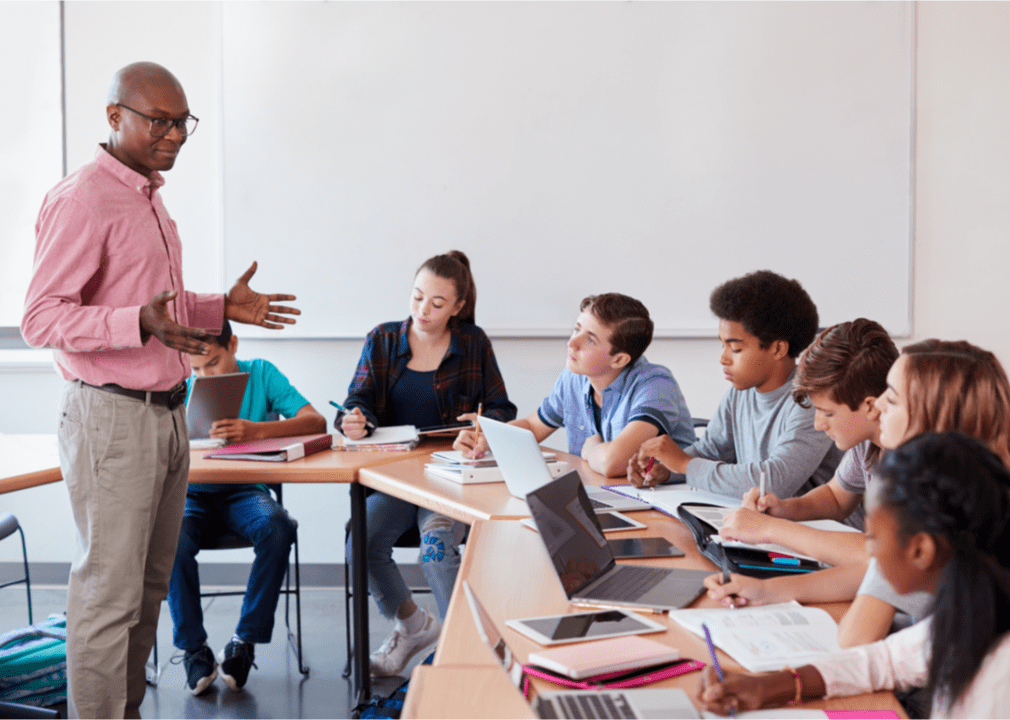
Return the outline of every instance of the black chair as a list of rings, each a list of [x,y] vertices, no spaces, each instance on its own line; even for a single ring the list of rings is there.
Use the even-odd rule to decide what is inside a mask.
[[[21,541],[23,557],[24,573],[24,577],[0,584],[0,588],[2,588],[21,583],[25,583],[26,589],[29,626],[33,623],[32,604],[31,600],[29,568],[24,533],[16,517],[10,513],[0,516],[0,541],[10,536],[15,532],[19,532],[21,536]]]
[[[286,575],[285,586],[280,591],[285,597],[285,618],[288,642],[297,655],[299,673],[309,676],[309,667],[303,663],[302,629],[300,602],[300,569],[297,533],[298,525],[297,520],[289,515],[295,529],[294,552],[294,588],[292,588],[292,575],[290,563]],[[211,527],[209,532],[205,532],[201,538],[200,550],[226,550],[254,547],[252,543],[242,536],[227,529],[222,523]],[[157,643],[153,650],[153,673],[149,672],[148,683],[156,686],[160,672]],[[246,590],[234,590],[232,591],[201,591],[200,597],[243,596]],[[291,633],[290,616],[290,599],[293,594],[295,599],[296,633]],[[283,486],[279,484],[270,484],[269,488],[274,494],[279,504],[283,507]]]

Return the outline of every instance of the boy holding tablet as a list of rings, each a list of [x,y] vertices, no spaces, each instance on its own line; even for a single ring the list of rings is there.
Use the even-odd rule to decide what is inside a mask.
[[[702,439],[684,449],[662,435],[645,441],[627,467],[629,483],[649,487],[669,480],[674,472],[691,487],[738,498],[766,478],[766,490],[781,498],[788,498],[829,482],[842,455],[828,436],[814,429],[814,408],[803,408],[791,398],[797,357],[815,338],[819,316],[811,298],[798,282],[769,271],[759,271],[728,281],[714,290],[710,298],[710,307],[719,320],[719,336],[723,346],[720,361],[727,379],[733,385],[721,402]]]
[[[529,429],[540,443],[561,426],[566,428],[570,453],[581,455],[595,471],[609,477],[622,475],[629,460],[644,441],[658,436],[670,438],[674,444],[686,446],[696,439],[687,405],[676,381],[666,367],[649,363],[642,355],[652,340],[653,323],[645,306],[637,300],[618,293],[609,293],[585,298],[568,344],[567,362],[552,391],[536,413],[510,423]],[[460,433],[453,447],[478,458],[488,450],[482,436],[475,442],[475,431],[468,429]]]
[[[197,556],[202,532],[219,516],[229,529],[253,542],[255,554],[236,632],[221,653],[221,674],[232,691],[242,689],[254,660],[254,644],[270,642],[280,588],[288,565],[288,554],[296,532],[289,516],[263,485],[211,484],[190,484],[188,488],[181,532],[169,588],[168,602],[174,626],[173,644],[185,652],[184,661],[188,687],[193,694],[203,693],[217,677],[218,669],[213,653],[206,644],[207,634],[203,626]],[[274,365],[263,359],[244,361],[235,358],[238,341],[225,319],[221,335],[208,337],[209,354],[190,356],[190,364],[196,376],[249,372],[249,376],[239,418],[219,420],[212,424],[211,436],[234,442],[326,432],[326,421]],[[187,383],[192,388],[193,376]]]

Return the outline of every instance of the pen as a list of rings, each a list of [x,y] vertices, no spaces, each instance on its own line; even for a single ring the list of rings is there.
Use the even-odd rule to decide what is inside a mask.
[[[475,427],[474,447],[475,451],[478,443],[479,443],[480,435],[480,420],[482,409],[482,403],[479,403],[476,414],[476,418],[474,423]]]
[[[723,548],[722,557],[722,568],[723,580],[722,584],[725,585],[729,584],[731,580],[730,578],[729,563],[725,548]],[[735,602],[733,599],[734,595],[730,595],[730,608],[735,610]]]
[[[715,649],[708,626],[704,623],[701,624],[704,631],[705,636],[713,666],[717,674],[720,683],[724,683],[724,676],[720,665],[717,658]],[[732,717],[736,717],[735,709],[731,708],[730,712]]]
[[[330,404],[341,412],[348,413],[348,412],[343,406],[336,402],[331,400],[329,403]],[[366,420],[365,426],[369,428],[375,429],[375,425],[370,421]]]
[[[625,606],[611,605],[600,603],[593,601],[584,601],[575,599],[571,601],[574,606],[595,609],[626,611],[632,611],[642,614],[663,615],[669,613],[665,609],[640,606]]]

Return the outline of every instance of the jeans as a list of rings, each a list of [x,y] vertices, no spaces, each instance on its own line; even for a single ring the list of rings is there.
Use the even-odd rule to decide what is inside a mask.
[[[393,546],[396,540],[416,524],[420,530],[421,540],[419,559],[422,571],[436,599],[440,615],[444,619],[460,564],[459,545],[466,529],[466,525],[410,503],[376,491],[366,498],[367,545],[366,550],[370,591],[385,618],[393,618],[402,603],[411,598],[411,594],[392,557]],[[351,544],[349,539],[346,549],[347,564],[351,566]]]
[[[255,559],[252,565],[235,634],[244,641],[252,643],[270,643],[280,588],[287,570],[290,548],[295,538],[295,527],[284,509],[262,488],[250,485],[209,492],[191,491],[187,494],[182,527],[169,588],[168,602],[174,626],[173,645],[187,652],[198,650],[207,640],[199,594],[200,590],[197,555],[203,533],[222,526],[246,538],[254,545]]]

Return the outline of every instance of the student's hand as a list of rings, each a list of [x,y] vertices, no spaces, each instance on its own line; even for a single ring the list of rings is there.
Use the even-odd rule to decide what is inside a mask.
[[[168,303],[176,299],[178,291],[162,292],[153,298],[149,303],[141,307],[139,318],[141,338],[145,344],[152,335],[167,347],[190,354],[205,355],[209,350],[209,346],[201,340],[209,336],[204,330],[180,325],[173,320],[167,308]]]
[[[723,519],[723,525],[718,534],[724,539],[740,541],[753,544],[774,542],[775,538],[771,537],[772,530],[775,525],[779,521],[752,509],[742,507],[727,514]]]
[[[759,488],[751,488],[744,494],[741,507],[768,514],[773,517],[777,517],[789,519],[787,507],[786,503],[770,492],[761,497]]]
[[[651,469],[648,473],[644,472],[649,463],[649,455],[643,458],[639,455],[630,457],[627,468],[627,477],[629,484],[639,488],[646,487],[654,487],[665,481],[670,475],[670,471],[658,461],[654,461]]]
[[[209,436],[212,438],[218,438],[226,440],[228,442],[244,442],[252,440],[259,439],[258,428],[258,424],[249,420],[241,419],[225,419],[216,421],[212,424]]]
[[[355,407],[350,411],[345,413],[341,420],[341,431],[344,436],[351,440],[358,440],[365,437],[367,433],[366,425],[367,419],[359,408]]]
[[[272,304],[281,301],[292,301],[296,299],[295,295],[281,294],[265,295],[252,290],[247,284],[258,268],[255,260],[248,270],[238,279],[225,298],[225,317],[236,322],[257,325],[271,329],[282,329],[282,324],[294,324],[296,319],[280,315],[299,315],[301,310],[291,307]]]
[[[724,680],[720,683],[714,667],[708,666],[703,669],[695,696],[704,709],[722,715],[729,715],[731,711],[738,713],[744,711],[756,710],[762,707],[765,697],[763,676],[746,673],[724,673]]]
[[[716,573],[705,578],[704,584],[708,591],[708,596],[712,599],[727,607],[733,604],[737,608],[749,605],[762,605],[778,602],[777,598],[772,598],[767,585],[763,580],[739,574],[730,573],[730,582],[723,584],[723,573]]]
[[[647,440],[641,444],[638,454],[640,464],[643,468],[647,466],[648,458],[653,457],[670,471],[681,473],[686,472],[686,465],[693,458],[683,451],[679,445],[668,435],[662,434]],[[641,463],[644,457],[645,464]]]
[[[484,456],[489,450],[485,436],[482,432],[475,444],[476,428],[473,428],[465,428],[461,430],[453,444],[453,449],[462,453],[465,458],[478,459]],[[457,420],[462,421],[479,422],[476,413],[466,413],[457,417]]]

